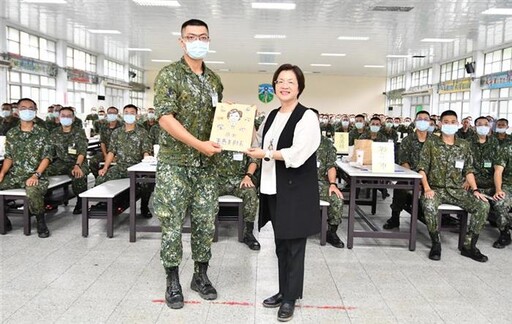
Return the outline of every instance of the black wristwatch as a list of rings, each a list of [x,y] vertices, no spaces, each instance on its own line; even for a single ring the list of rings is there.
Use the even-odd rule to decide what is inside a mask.
[[[473,194],[474,192],[478,192],[481,193],[479,189],[477,188],[475,189],[472,190]]]
[[[35,173],[34,171],[34,175],[39,179],[40,179],[42,175],[40,175],[42,174],[36,171]]]

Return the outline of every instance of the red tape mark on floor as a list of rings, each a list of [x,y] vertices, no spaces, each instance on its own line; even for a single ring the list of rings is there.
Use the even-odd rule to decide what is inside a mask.
[[[307,305],[297,305],[297,307],[308,309],[336,310],[346,311],[355,310],[357,307],[347,306],[343,306],[325,305],[321,306]],[[212,301],[207,303],[220,305],[237,306],[246,306],[250,307],[254,306],[254,303],[247,302],[227,301]],[[186,304],[201,304],[204,302],[193,300],[189,300],[184,302]],[[152,302],[155,303],[165,303],[165,299],[153,299]]]

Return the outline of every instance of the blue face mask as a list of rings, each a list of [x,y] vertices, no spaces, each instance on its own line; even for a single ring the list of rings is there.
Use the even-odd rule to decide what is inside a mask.
[[[19,113],[19,118],[23,121],[31,121],[36,117],[36,113],[34,110],[26,109],[24,110],[20,110]]]
[[[446,135],[454,135],[458,130],[458,125],[448,124],[443,124],[441,128],[442,133]]]
[[[420,131],[427,131],[429,127],[430,124],[429,121],[421,120],[419,120],[415,122],[416,128]]]
[[[107,114],[107,121],[112,122],[116,120],[117,118],[117,114]]]
[[[355,125],[356,128],[358,129],[362,129],[364,127],[364,123],[360,122],[356,122]]]
[[[376,125],[371,125],[370,127],[370,131],[374,133],[378,132],[379,131],[381,127]]]
[[[205,42],[198,40],[191,42],[186,42],[186,51],[189,56],[194,59],[202,59],[207,55],[209,48],[209,42]]]
[[[148,113],[147,116],[148,119],[154,119],[155,118],[155,114],[153,113]]]
[[[428,129],[428,133],[433,133],[435,129],[435,126],[429,126]]]
[[[132,124],[135,123],[136,117],[135,115],[123,115],[124,122],[128,124]]]
[[[2,116],[5,118],[9,117],[11,115],[11,111],[7,110],[3,110],[2,112]]]
[[[59,119],[61,125],[66,127],[72,125],[73,119],[71,118],[65,117],[63,117]]]
[[[476,129],[478,135],[483,136],[487,136],[489,134],[490,128],[489,126],[477,126]]]

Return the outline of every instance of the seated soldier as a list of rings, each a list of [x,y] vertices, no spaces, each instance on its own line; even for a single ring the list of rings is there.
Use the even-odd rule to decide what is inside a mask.
[[[151,107],[149,108],[145,119],[140,122],[140,125],[149,133],[151,129],[153,126],[158,124],[155,117],[155,109]]]
[[[150,128],[149,135],[152,145],[157,145],[159,144],[159,140],[161,129],[160,125],[158,123],[154,125]]]
[[[366,126],[366,120],[364,115],[360,114],[355,116],[354,128],[349,132],[349,146],[353,146],[355,141],[355,140],[360,139],[360,137],[364,134],[368,132],[365,126]]]
[[[475,134],[475,133],[471,126],[471,121],[470,117],[467,117],[463,119],[462,124],[463,126],[456,132],[456,136],[463,139],[471,139]]]
[[[508,120],[504,118],[501,118],[496,121],[496,127],[494,136],[498,139],[500,146],[503,144],[508,145],[512,142],[512,138],[507,132],[509,126],[508,124]]]
[[[136,117],[138,108],[132,104],[128,104],[123,109],[124,126],[113,131],[108,148],[108,153],[103,168],[99,170],[96,185],[98,185],[108,181],[117,179],[128,178],[127,168],[142,161],[144,157],[148,156],[152,153],[152,148],[148,133],[145,129],[136,124]],[[155,184],[143,184],[141,187],[141,212],[144,218],[152,218],[148,205],[150,197]],[[110,167],[115,158],[116,164]]]
[[[381,121],[379,117],[372,117],[370,120],[370,132],[366,132],[362,134],[359,138],[360,139],[370,139],[376,142],[387,142],[388,140],[386,136],[385,136],[380,132],[382,125]]]
[[[105,120],[106,115],[105,111],[103,107],[100,107],[98,113],[98,119],[93,122],[93,125],[92,136],[100,135],[101,128],[103,128],[107,123],[106,118]]]
[[[44,199],[49,183],[47,177],[43,175],[51,160],[51,149],[49,143],[49,134],[46,129],[35,124],[34,120],[36,116],[37,106],[33,100],[28,98],[23,98],[18,101],[17,105],[19,110],[20,122],[19,126],[12,128],[7,134],[4,160],[0,174],[0,190],[23,188],[25,189],[28,200],[30,216],[35,216],[37,223],[37,230],[39,238],[48,238],[50,235],[45,219]],[[6,231],[12,230],[12,225],[6,215]]]
[[[12,111],[12,105],[8,103],[4,103],[3,105],[2,103],[2,117],[0,124],[0,136],[6,136],[7,132],[14,127],[20,123],[19,118],[14,115]]]
[[[466,235],[464,245],[461,250],[461,255],[465,256],[480,262],[485,262],[489,259],[480,252],[476,246],[479,235],[489,211],[489,205],[484,195],[479,191],[475,181],[472,155],[469,143],[455,136],[458,128],[457,113],[449,109],[441,114],[441,137],[432,136],[423,145],[417,169],[422,176],[423,194],[420,198],[424,215],[432,242],[432,246],[429,255],[430,260],[441,260],[441,246],[437,215],[439,206],[444,203],[456,205],[462,208],[471,214],[469,229]],[[466,180],[471,191],[466,190],[463,186]]]
[[[398,140],[398,135],[397,131],[393,128],[393,120],[391,117],[387,117],[385,121],[385,125],[380,130],[381,133],[386,137],[388,141],[391,141],[396,144]]]
[[[218,184],[219,196],[226,195],[233,195],[243,200],[243,216],[245,224],[243,242],[252,250],[260,250],[260,244],[253,234],[254,226],[254,222],[256,215],[259,202],[257,191],[254,181],[255,179],[254,174],[257,168],[257,163],[243,154],[238,152],[224,151],[219,155],[218,176]]]
[[[342,115],[341,117],[341,121],[339,125],[336,130],[336,132],[342,132],[349,133],[353,127],[350,122],[350,120],[348,116],[346,115]]]
[[[69,107],[62,107],[59,112],[60,127],[53,130],[50,136],[53,160],[47,170],[47,176],[64,175],[69,175],[72,179],[72,186],[73,192],[77,197],[77,202],[72,214],[81,214],[82,210],[81,198],[78,195],[87,190],[87,176],[89,173],[88,163],[84,163],[86,157],[88,142],[84,130],[73,125],[73,121],[75,117],[73,108]]]

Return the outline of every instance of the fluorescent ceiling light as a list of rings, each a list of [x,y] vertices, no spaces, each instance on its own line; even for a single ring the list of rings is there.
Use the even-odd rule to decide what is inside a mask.
[[[172,35],[175,36],[181,36],[181,33],[179,32],[172,32]]]
[[[312,63],[314,64],[310,64],[310,66],[317,67],[329,67],[332,65],[330,64],[326,64],[316,63]]]
[[[454,40],[455,39],[443,38],[425,38],[420,41],[422,42],[433,42],[444,43],[453,42]]]
[[[278,35],[260,34],[256,34],[254,37],[254,38],[259,39],[282,39],[286,38],[286,35]]]
[[[339,57],[343,57],[347,55],[343,53],[321,53],[321,56],[326,56]]]
[[[22,0],[21,3],[25,3],[40,4],[66,4],[68,3],[64,0]]]
[[[121,34],[121,32],[117,30],[111,30],[93,29],[88,29],[89,32],[95,34]]]
[[[128,51],[141,51],[150,52],[153,50],[149,48],[127,48]]]
[[[223,68],[218,70],[220,72],[228,72],[231,70],[229,69]]]
[[[173,61],[172,60],[166,59],[153,59],[150,61],[155,62],[169,63]]]
[[[281,52],[257,52],[257,54],[262,55],[281,55]]]
[[[262,65],[270,65],[274,66],[278,64],[279,63],[271,62],[260,62],[257,64]]]
[[[295,3],[270,3],[264,2],[266,3],[260,2],[254,2],[251,4],[253,9],[272,9],[289,10],[293,10],[297,7]]]
[[[397,55],[391,54],[386,56],[388,58],[408,58],[412,56],[410,55],[403,55],[395,54]]]
[[[208,50],[208,53],[215,53],[218,51],[214,50]]]
[[[512,15],[512,8],[490,8],[482,12],[482,14],[491,15]]]
[[[206,61],[203,63],[210,64],[225,64],[225,62],[223,61]]]
[[[365,68],[384,68],[384,65],[364,65]]]
[[[369,40],[369,37],[363,36],[340,36],[336,39],[341,40],[359,40],[363,41],[365,40]]]
[[[176,7],[181,7],[178,1],[155,0],[132,0],[137,4],[143,6],[157,6]]]

